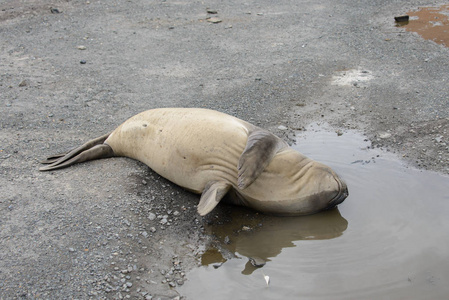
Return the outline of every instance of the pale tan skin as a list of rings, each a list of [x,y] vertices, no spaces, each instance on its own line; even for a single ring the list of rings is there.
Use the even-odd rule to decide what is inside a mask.
[[[125,156],[141,161],[163,177],[191,191],[202,194],[197,211],[202,215],[209,213],[219,202],[226,193],[230,192],[233,203],[250,207],[263,212],[284,215],[305,215],[328,209],[342,202],[347,196],[347,185],[328,167],[312,160],[289,147],[285,142],[264,130],[234,117],[215,111],[203,109],[168,108],[145,111],[127,120],[110,134],[89,142],[64,156],[58,155],[43,162],[51,164],[40,169],[43,171],[65,167],[81,161],[114,156]]]

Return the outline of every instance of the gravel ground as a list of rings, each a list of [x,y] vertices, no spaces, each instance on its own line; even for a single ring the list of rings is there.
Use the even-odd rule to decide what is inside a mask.
[[[145,1],[141,0],[119,1],[21,1],[8,0],[0,2],[0,125],[0,194],[0,299],[126,298],[157,299],[183,298],[175,289],[187,280],[184,273],[195,266],[208,240],[201,225],[208,220],[197,216],[195,208],[198,198],[165,180],[138,162],[122,157],[82,164],[61,171],[38,173],[39,160],[50,154],[63,151],[112,130],[129,117],[143,110],[159,107],[207,107],[231,114],[268,129],[291,142],[295,140],[295,132],[314,122],[328,122],[342,133],[348,128],[359,130],[367,135],[377,147],[396,152],[412,165],[449,174],[449,108],[449,49],[394,26],[394,17],[422,5],[438,4],[434,1],[271,1]]]

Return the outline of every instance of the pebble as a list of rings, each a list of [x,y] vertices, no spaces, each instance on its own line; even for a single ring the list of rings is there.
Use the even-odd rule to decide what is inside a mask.
[[[87,63],[86,60],[82,60],[81,59],[80,64],[86,64]]]
[[[216,14],[219,12],[217,10],[209,9],[207,9],[207,13],[210,14]]]
[[[207,21],[211,23],[215,23],[214,24],[222,22],[222,20],[220,18],[216,17],[210,17],[212,18],[208,18]]]
[[[177,279],[179,280],[176,280],[176,283],[179,285],[183,285],[184,283],[185,282],[181,279]]]
[[[87,49],[86,46],[81,45],[76,48],[79,50],[86,50]]]
[[[265,265],[266,263],[266,261],[258,257],[248,257],[249,260],[251,264],[255,267],[261,267]]]
[[[156,219],[156,215],[155,214],[150,212],[148,216],[148,219],[151,221],[155,219]]]
[[[223,262],[219,262],[221,263],[217,263],[213,264],[214,269],[217,269],[223,265]]]
[[[126,282],[126,286],[129,288],[133,286],[134,285],[130,282]]]
[[[156,228],[152,227],[150,227],[150,232],[152,233],[156,232]]]
[[[386,139],[391,137],[391,133],[386,132],[383,132],[379,133],[379,138],[382,139]]]
[[[70,247],[69,249],[68,247],[69,252],[75,252],[75,249]]]
[[[278,129],[281,130],[286,130],[289,128],[285,127],[287,126],[282,125],[278,126]]]
[[[142,231],[142,236],[146,238],[148,237],[148,234],[145,230],[143,233]]]

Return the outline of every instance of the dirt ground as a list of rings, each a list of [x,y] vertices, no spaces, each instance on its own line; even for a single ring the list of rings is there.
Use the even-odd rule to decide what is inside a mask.
[[[301,130],[311,122],[328,122],[341,134],[348,128],[362,131],[376,146],[396,153],[412,166],[449,174],[449,49],[396,26],[393,17],[422,6],[436,5],[437,1],[272,1],[174,1],[170,0],[88,1],[21,1],[7,0],[0,3],[0,105],[1,109],[0,154],[0,299],[120,299],[124,298],[159,299],[183,298],[175,289],[187,280],[185,272],[196,266],[208,242],[202,226],[223,208],[205,218],[198,217],[195,206],[199,198],[159,177],[144,165],[130,159],[116,158],[77,165],[60,171],[43,173],[38,171],[39,159],[63,151],[108,132],[134,114],[155,107],[203,107],[223,111],[268,129],[291,142],[295,140],[295,131]]]

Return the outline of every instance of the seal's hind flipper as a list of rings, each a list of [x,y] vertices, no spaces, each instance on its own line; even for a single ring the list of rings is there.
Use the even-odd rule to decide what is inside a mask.
[[[41,160],[40,163],[43,164],[51,164],[58,160],[59,159],[64,156],[66,155],[71,151],[63,153],[53,155],[48,157],[44,160]]]
[[[39,168],[40,171],[46,171],[58,169],[66,167],[77,163],[95,159],[111,157],[115,155],[112,149],[109,145],[102,143],[108,138],[109,134],[105,135],[89,141],[81,146],[76,148],[72,150],[66,154],[60,154],[51,156],[42,162],[49,165]]]
[[[197,208],[198,213],[202,216],[207,214],[212,211],[224,196],[228,192],[231,187],[231,185],[223,181],[211,181],[207,183],[201,196],[201,198]]]
[[[241,190],[252,184],[268,165],[276,153],[289,146],[285,142],[268,131],[258,128],[257,128],[249,134],[246,146],[239,160],[238,169],[238,186]]]

